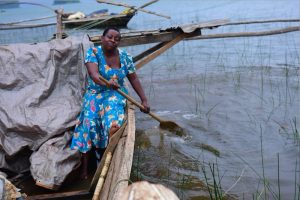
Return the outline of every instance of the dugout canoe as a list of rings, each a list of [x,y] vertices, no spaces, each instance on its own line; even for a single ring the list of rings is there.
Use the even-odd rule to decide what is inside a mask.
[[[133,104],[127,107],[127,116],[123,125],[114,135],[111,139],[109,144],[102,158],[100,163],[90,178],[83,181],[77,179],[69,181],[67,180],[61,188],[57,191],[52,191],[35,187],[36,188],[30,188],[31,191],[42,190],[39,194],[29,194],[27,191],[28,199],[32,200],[41,199],[39,200],[52,199],[91,199],[96,196],[95,189],[98,185],[99,179],[103,178],[103,185],[100,190],[96,199],[119,199],[122,189],[128,186],[128,182],[130,175],[132,165],[135,137],[135,117]],[[107,169],[107,174],[103,177],[103,168],[105,168],[104,163],[110,153],[112,157]]]
[[[109,26],[120,27],[127,27],[127,25],[132,18],[135,14],[135,12],[129,12],[131,13],[123,14],[113,14],[105,15],[94,17],[85,17],[87,18],[69,20],[65,18],[64,17],[62,23],[64,24],[65,28],[80,28],[84,29],[95,28],[101,28]]]
[[[136,13],[137,12],[131,12],[127,14],[112,14],[94,17],[85,17],[87,18],[68,20],[67,18],[63,18],[62,21],[63,24],[66,29],[70,29],[74,28],[81,29],[102,28],[109,26],[120,27],[118,28],[126,27],[129,22]],[[9,23],[1,23],[0,26],[0,30],[20,29],[27,28],[34,28],[47,26],[56,25],[56,22],[46,23],[26,24],[22,24],[18,22],[13,22]]]

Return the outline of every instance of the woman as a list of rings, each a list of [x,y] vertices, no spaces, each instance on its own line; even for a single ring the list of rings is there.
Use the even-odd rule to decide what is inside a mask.
[[[125,77],[127,77],[132,86],[141,99],[141,102],[144,107],[141,111],[148,113],[150,108],[139,80],[134,70],[136,70],[131,57],[124,51],[118,48],[121,38],[119,30],[115,28],[109,28],[105,29],[101,38],[102,45],[88,49],[85,61],[89,76],[85,94],[83,100],[82,110],[77,120],[75,129],[71,145],[71,149],[78,149],[82,154],[82,169],[81,178],[86,179],[88,174],[88,153],[94,146],[99,155],[108,144],[110,138],[121,126],[123,122],[125,113],[126,99],[115,90],[120,89],[127,94],[128,92],[124,85]],[[109,81],[109,84],[107,85],[99,79],[99,74]]]

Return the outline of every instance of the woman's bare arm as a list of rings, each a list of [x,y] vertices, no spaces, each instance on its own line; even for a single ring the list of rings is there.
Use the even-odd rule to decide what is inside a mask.
[[[87,64],[86,62],[86,67],[88,71],[89,75],[91,78],[96,84],[104,86],[111,87],[114,89],[118,89],[119,87],[119,85],[115,82],[113,80],[109,80],[109,85],[107,85],[102,81],[100,80],[99,75],[98,67],[96,63],[92,63],[88,62]]]
[[[149,107],[147,98],[146,97],[143,89],[138,77],[136,73],[130,73],[132,74],[128,74],[127,77],[128,79],[135,91],[138,95],[140,98],[145,109],[141,111],[148,113],[150,111],[150,107]]]

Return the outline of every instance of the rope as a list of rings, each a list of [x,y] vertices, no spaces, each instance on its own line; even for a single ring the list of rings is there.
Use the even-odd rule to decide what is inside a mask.
[[[54,12],[55,12],[55,9],[52,8],[48,6],[42,4],[29,2],[1,2],[0,5],[4,5],[15,4],[25,4],[34,5],[46,8]]]

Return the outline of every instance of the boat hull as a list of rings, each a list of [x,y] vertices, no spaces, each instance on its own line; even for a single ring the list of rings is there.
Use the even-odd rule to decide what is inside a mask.
[[[87,28],[101,28],[109,26],[120,27],[126,27],[128,23],[134,15],[135,14],[131,14],[129,15],[110,15],[99,17],[91,18],[87,18],[75,20],[63,20],[63,25],[64,23],[65,28],[80,28],[80,27],[84,29]]]
[[[103,186],[99,194],[100,199],[116,199],[121,195],[120,193],[125,186],[126,188],[129,182],[123,181],[121,183],[117,183],[123,180],[129,180],[131,171],[134,147],[135,135],[135,119],[133,106],[128,106],[127,111],[127,119],[122,127],[114,135],[111,139],[109,144],[98,167],[92,177],[87,180],[79,181],[73,177],[71,181],[67,181],[70,183],[65,183],[60,190],[54,191],[46,190],[42,188],[42,192],[38,194],[32,195],[28,194],[28,200],[37,199],[82,199],[91,199],[94,194],[96,186],[100,177],[100,173],[101,173],[104,166],[104,163],[106,156],[109,152],[112,153],[112,159],[110,164],[108,170]],[[31,192],[37,188],[31,188]],[[116,187],[114,186],[119,185]]]

